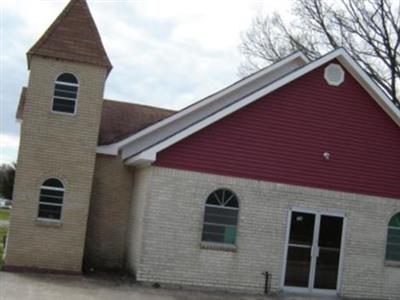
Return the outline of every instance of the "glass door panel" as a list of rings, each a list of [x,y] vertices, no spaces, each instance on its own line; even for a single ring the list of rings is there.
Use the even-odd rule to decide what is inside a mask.
[[[291,218],[288,248],[286,269],[284,285],[287,286],[308,288],[309,284],[311,261],[311,254],[313,243],[315,220],[315,214],[300,212],[292,212]]]
[[[327,289],[336,290],[339,271],[339,264],[341,245],[343,225],[343,217],[321,215],[320,219],[320,223],[318,243],[318,251],[315,271],[314,288],[319,289]]]

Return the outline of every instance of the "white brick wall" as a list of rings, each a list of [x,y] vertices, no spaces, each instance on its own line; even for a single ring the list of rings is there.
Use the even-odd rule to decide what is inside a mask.
[[[134,202],[140,202],[140,212],[145,207],[142,233],[143,241],[140,254],[134,249],[127,254],[135,263],[136,274],[139,281],[157,282],[184,285],[191,285],[230,290],[243,290],[249,292],[262,293],[264,288],[263,270],[272,274],[272,292],[280,292],[288,210],[294,207],[320,210],[324,212],[346,212],[347,223],[342,290],[342,296],[359,298],[400,299],[400,268],[388,267],[384,265],[385,244],[388,219],[397,211],[400,211],[400,200],[359,195],[250,180],[155,167],[140,171],[146,173],[149,179],[136,182],[136,189],[141,192],[133,197],[133,213],[139,214]],[[199,248],[200,244],[205,200],[211,191],[221,187],[231,188],[240,198],[240,209],[236,252],[226,252]],[[131,230],[138,230],[134,221]]]
[[[152,169],[148,168],[143,168],[135,170],[134,181],[134,186],[130,210],[129,225],[127,237],[127,257],[126,261],[128,269],[135,273],[137,272],[141,257],[143,245],[142,242],[143,236],[144,216],[147,203],[150,178]]]

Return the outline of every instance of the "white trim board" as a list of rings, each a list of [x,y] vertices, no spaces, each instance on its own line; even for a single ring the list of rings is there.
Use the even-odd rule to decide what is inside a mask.
[[[133,142],[160,129],[161,127],[166,126],[191,114],[195,114],[200,109],[220,99],[225,96],[238,90],[267,75],[284,68],[293,63],[292,70],[296,64],[298,69],[310,62],[308,59],[302,52],[296,52],[281,60],[245,78],[240,80],[225,88],[201,100],[152,125],[122,140],[112,144],[97,146],[97,153],[102,154],[117,155],[119,150],[124,147],[124,146]]]
[[[161,139],[151,146],[139,153],[129,153],[122,148],[122,157],[127,165],[137,165],[144,162],[151,163],[155,161],[157,153],[198,131],[234,112],[259,99],[277,89],[306,74],[332,60],[337,59],[346,69],[365,89],[369,94],[393,120],[396,124],[400,126],[400,112],[388,97],[359,66],[355,61],[344,49],[340,48],[326,55],[315,61],[308,64],[259,90],[219,111],[202,120],[187,127],[171,136]]]

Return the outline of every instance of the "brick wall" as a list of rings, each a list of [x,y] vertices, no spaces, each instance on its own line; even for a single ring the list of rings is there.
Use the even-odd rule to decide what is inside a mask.
[[[80,273],[83,254],[90,197],[100,117],[102,105],[104,83],[106,78],[106,68],[33,56],[31,62],[31,69],[24,110],[16,174],[13,205],[5,264],[7,268],[25,267],[39,269],[48,269]],[[64,182],[65,191],[62,221],[58,223],[45,223],[37,221],[39,192],[40,187],[45,179],[56,176]],[[55,79],[63,72],[73,73],[78,79],[80,83],[77,106],[77,112],[75,116],[51,113],[52,99]]]
[[[134,179],[135,185],[133,191],[130,210],[130,221],[127,238],[127,254],[126,267],[135,274],[137,273],[141,262],[143,247],[143,240],[147,237],[143,236],[144,220],[145,211],[147,210],[148,201],[147,201],[152,168],[139,168],[135,170],[135,175]]]
[[[119,157],[103,155],[97,155],[96,158],[92,192],[85,249],[85,259],[84,263],[89,267],[102,268],[122,268],[124,264],[129,211],[133,182],[133,169],[125,165]]]
[[[143,233],[143,245],[139,264],[136,269],[137,278],[141,281],[157,282],[184,285],[262,293],[264,288],[264,271],[270,271],[272,292],[280,292],[288,212],[293,207],[313,209],[325,212],[345,212],[347,224],[344,249],[344,263],[341,295],[347,297],[396,299],[400,298],[400,268],[389,267],[384,265],[387,224],[390,218],[396,211],[400,211],[400,201],[396,199],[374,197],[273,183],[156,167],[151,167],[147,172],[151,175],[147,183],[148,187]],[[200,248],[200,244],[205,200],[212,191],[221,187],[231,188],[238,195],[240,202],[240,208],[236,252],[227,252]]]

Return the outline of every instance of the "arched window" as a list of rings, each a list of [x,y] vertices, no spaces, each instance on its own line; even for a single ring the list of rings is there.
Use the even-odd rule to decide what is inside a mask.
[[[59,179],[55,178],[49,178],[43,183],[40,189],[39,207],[38,218],[56,220],[61,220],[61,215],[63,203],[64,193],[64,188],[63,184]]]
[[[238,198],[232,191],[225,189],[218,189],[209,195],[206,202],[202,237],[202,241],[235,245],[236,235],[238,219],[239,205]]]
[[[386,250],[386,260],[392,261],[396,261],[400,262],[400,212],[396,214],[390,219],[390,220],[388,228],[387,245]]]
[[[75,114],[76,110],[77,99],[79,84],[77,78],[73,75],[69,73],[64,73],[59,76],[55,82],[53,101],[52,110],[54,112],[60,112],[64,113]]]

